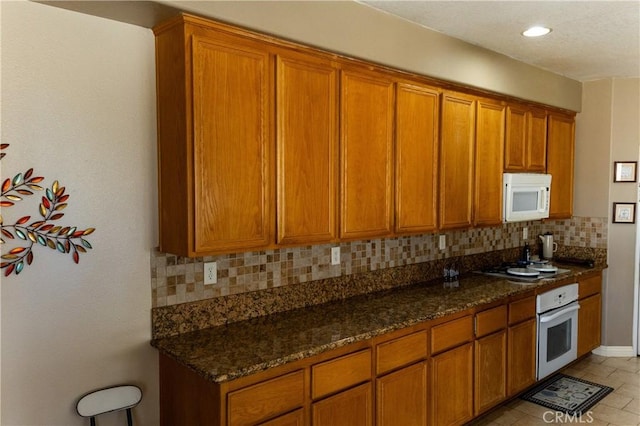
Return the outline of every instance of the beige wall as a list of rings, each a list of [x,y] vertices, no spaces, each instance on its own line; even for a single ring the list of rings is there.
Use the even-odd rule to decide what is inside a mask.
[[[631,347],[633,336],[634,273],[637,224],[612,224],[612,202],[637,202],[637,183],[613,183],[613,161],[638,161],[640,139],[640,127],[638,120],[640,113],[640,79],[608,79],[583,83],[583,109],[576,119],[575,206],[574,212],[575,216],[608,217],[608,268],[605,281],[603,320],[603,345]]]
[[[610,346],[630,346],[632,339],[634,287],[635,257],[637,224],[637,219],[635,224],[611,224],[609,228],[608,261],[609,267],[606,291],[606,313],[605,320],[606,332],[604,344]],[[640,141],[640,79],[614,79],[611,85],[612,92],[611,117],[611,168],[614,161],[638,161]],[[613,183],[610,177],[609,196],[609,205],[614,202],[636,202],[638,195],[636,183]],[[614,173],[611,169],[610,176]]]
[[[111,6],[102,2],[54,1],[50,4],[148,26],[177,12],[174,8],[213,18],[328,50],[465,85],[478,87],[504,94],[576,111],[581,109],[581,84],[577,81],[530,66],[505,56],[458,40],[352,1],[201,1],[169,0],[161,2],[165,9],[159,7],[157,2],[145,2],[146,8],[142,7],[140,2],[111,2]]]
[[[57,178],[71,196],[60,223],[98,229],[88,238],[94,248],[75,265],[70,256],[37,246],[34,261],[18,276],[2,277],[2,346],[2,426],[27,425],[68,426],[89,424],[75,413],[75,401],[83,392],[123,382],[137,383],[145,390],[142,404],[134,410],[136,425],[158,425],[157,353],[150,345],[150,252],[157,244],[155,121],[154,37],[147,29],[24,1],[2,3],[2,142],[11,144],[2,163],[2,179],[33,167],[38,175],[44,176],[48,186]],[[37,216],[38,199],[33,197],[1,212],[6,224],[26,214]],[[99,426],[127,424],[122,412],[99,419]]]
[[[611,149],[610,142],[611,138],[612,106],[612,81],[607,79],[584,83],[583,90],[582,112],[576,116],[575,164],[574,215],[584,217],[608,217],[610,213],[608,205],[608,196],[610,180],[611,157]]]

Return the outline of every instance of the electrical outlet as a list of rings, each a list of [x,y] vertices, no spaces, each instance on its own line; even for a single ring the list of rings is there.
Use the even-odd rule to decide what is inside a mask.
[[[204,264],[204,284],[207,285],[216,284],[217,282],[217,262],[207,262],[205,263]]]
[[[444,250],[446,247],[446,235],[440,235],[439,238],[439,248],[440,250]]]
[[[337,247],[332,247],[331,250],[331,265],[339,265],[340,263],[340,248],[339,246]]]
[[[522,236],[523,240],[527,240],[528,238],[528,229],[527,227],[523,227],[522,234]]]

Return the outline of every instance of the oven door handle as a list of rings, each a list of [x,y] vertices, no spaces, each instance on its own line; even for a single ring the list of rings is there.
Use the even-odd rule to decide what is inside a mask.
[[[560,310],[560,311],[548,316],[544,316],[544,315],[540,317],[540,322],[543,323],[549,322],[561,316],[571,312],[576,311],[580,309],[580,305],[579,304],[575,304],[575,305],[567,307],[567,308]]]

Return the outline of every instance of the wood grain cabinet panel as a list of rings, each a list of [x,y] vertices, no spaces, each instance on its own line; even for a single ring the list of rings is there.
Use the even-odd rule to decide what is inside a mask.
[[[337,238],[336,214],[337,176],[337,71],[329,61],[293,58],[278,56],[277,61],[276,108],[277,120],[277,244],[330,242]]]
[[[477,313],[476,316],[475,333],[476,337],[482,337],[506,328],[507,324],[507,305],[502,305]]]
[[[304,372],[300,370],[230,393],[227,398],[228,404],[228,417],[230,426],[251,425],[302,406],[304,402]]]
[[[578,357],[586,354],[600,346],[601,342],[601,294],[596,294],[580,300],[580,309],[578,313]]]
[[[376,349],[376,371],[378,375],[383,374],[394,369],[407,365],[426,358],[428,353],[427,348],[427,330],[417,332],[378,345]]]
[[[473,215],[473,222],[475,226],[501,225],[502,221],[503,201],[503,189],[502,185],[505,125],[505,106],[499,102],[478,99],[477,104],[476,129],[474,194]]]
[[[504,172],[546,172],[547,123],[547,111],[535,109],[522,105],[512,104],[507,107],[506,114],[506,133],[504,167]]]
[[[580,309],[578,312],[578,357],[586,354],[601,345],[601,333],[602,299],[601,295],[602,279],[602,273],[597,274],[589,277],[580,278],[579,283],[579,299]]]
[[[432,232],[437,228],[437,179],[439,100],[440,92],[436,89],[416,84],[398,83],[397,87],[396,104],[396,165],[395,169],[396,207],[395,232],[399,234]]]
[[[527,149],[526,145],[527,135],[527,111],[524,107],[509,105],[506,112],[506,132],[504,162],[504,172],[522,172],[526,170],[526,163]]]
[[[527,145],[526,170],[532,172],[538,172],[542,173],[546,172],[547,166],[547,112],[543,110],[531,109],[528,113],[528,141]]]
[[[219,37],[219,33],[190,23],[191,18],[180,17],[171,24],[156,29],[158,108],[158,143],[160,250],[185,256],[192,256],[251,249],[268,246],[273,241],[273,177],[273,143],[271,125],[273,74],[271,56],[257,43],[231,36]]]
[[[513,302],[509,303],[508,314],[508,324],[513,325],[517,324],[528,319],[534,318],[536,315],[536,296],[532,295]]]
[[[469,315],[435,326],[431,330],[430,350],[431,354],[435,354],[473,340],[474,336],[473,327],[473,316]]]
[[[550,219],[571,218],[573,210],[573,189],[574,167],[574,153],[575,121],[572,116],[566,116],[555,114],[549,114],[548,119],[547,169],[547,173],[552,175],[550,202]]]
[[[372,394],[372,387],[371,383],[366,383],[357,387],[347,390],[315,403],[312,406],[312,426],[371,426],[373,423]]]
[[[393,177],[393,148],[394,86],[393,81],[376,74],[348,70],[342,72],[341,98],[341,238],[350,239],[387,236],[392,233]]]
[[[355,353],[346,355],[321,363],[312,366],[311,369],[312,384],[311,389],[313,399],[317,399],[327,395],[355,385],[371,379],[372,371],[371,365],[372,359],[370,348]]]
[[[376,380],[376,425],[381,426],[426,426],[427,422],[427,369],[426,362],[421,362],[386,375]]]
[[[471,227],[472,221],[472,211],[474,168],[475,115],[475,98],[473,97],[453,92],[444,92],[442,98],[439,180],[439,226],[441,230]]]
[[[513,326],[509,326],[507,340],[508,344],[507,357],[507,394],[511,396],[515,395],[536,382],[536,346],[537,342],[536,327],[536,319],[530,319]]]
[[[473,343],[468,343],[462,346],[445,352],[430,359],[430,369],[431,385],[429,395],[430,402],[429,406],[430,424],[441,426],[460,425],[470,420],[473,416]]]
[[[505,329],[503,331],[486,336],[476,340],[474,345],[475,349],[475,377],[474,384],[475,388],[474,397],[474,410],[477,415],[491,408],[499,403],[506,398],[507,356],[507,333]]]

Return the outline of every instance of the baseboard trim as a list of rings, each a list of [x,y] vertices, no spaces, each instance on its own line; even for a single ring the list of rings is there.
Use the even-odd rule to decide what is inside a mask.
[[[594,354],[606,357],[632,357],[637,356],[632,346],[600,346],[592,351]]]

